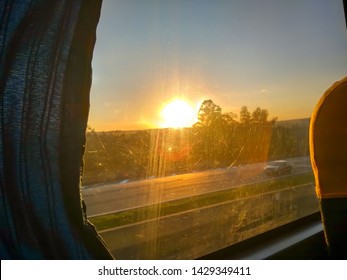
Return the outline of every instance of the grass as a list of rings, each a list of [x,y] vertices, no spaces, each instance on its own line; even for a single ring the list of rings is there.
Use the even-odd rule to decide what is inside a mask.
[[[246,185],[234,188],[185,198],[173,201],[164,202],[160,204],[146,206],[133,209],[100,216],[93,217],[88,220],[99,230],[103,230],[139,222],[146,220],[164,216],[216,204],[248,197],[286,188],[314,182],[314,178],[312,173],[305,173],[298,175],[262,182]]]

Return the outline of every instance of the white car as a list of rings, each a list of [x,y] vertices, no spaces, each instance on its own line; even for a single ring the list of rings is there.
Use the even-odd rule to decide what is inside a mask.
[[[287,174],[292,172],[292,165],[285,160],[275,160],[277,161],[269,162],[264,169],[265,173],[270,176],[272,175],[276,175]]]

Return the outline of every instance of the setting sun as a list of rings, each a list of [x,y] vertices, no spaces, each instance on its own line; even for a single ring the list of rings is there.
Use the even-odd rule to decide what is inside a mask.
[[[184,100],[176,99],[165,105],[161,111],[162,122],[161,125],[162,127],[171,128],[175,128],[188,127],[193,125],[197,120],[197,113],[192,106],[185,101]]]

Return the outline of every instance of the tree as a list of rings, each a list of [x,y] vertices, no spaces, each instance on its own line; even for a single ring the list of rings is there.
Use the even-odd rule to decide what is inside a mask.
[[[249,111],[248,110],[247,106],[242,106],[241,110],[240,111],[240,120],[241,124],[249,124],[251,120],[251,115]]]
[[[254,123],[258,123],[263,124],[267,123],[268,115],[269,115],[268,110],[257,107],[253,113],[252,114],[251,121]]]
[[[212,100],[205,100],[201,105],[198,114],[199,125],[200,124],[204,126],[209,126],[222,118],[222,111],[220,106],[216,105]]]
[[[234,154],[235,146],[233,142],[235,129],[237,123],[235,114],[231,112],[222,115],[222,109],[211,100],[205,100],[202,104],[198,113],[198,118],[199,122],[192,128],[195,136],[193,147],[195,160],[204,168],[210,168],[220,166],[228,166],[232,160],[232,154]]]
[[[237,114],[236,114],[232,112],[227,112],[229,113],[222,114],[222,118],[223,122],[229,125],[232,125],[237,123]]]

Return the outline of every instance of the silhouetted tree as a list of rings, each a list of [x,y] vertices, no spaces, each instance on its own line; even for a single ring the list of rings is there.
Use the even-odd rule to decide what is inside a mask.
[[[257,107],[253,113],[252,114],[251,121],[254,123],[259,123],[263,124],[267,123],[268,115],[268,110]]]
[[[249,111],[248,110],[247,106],[242,106],[240,112],[240,122],[243,124],[249,124],[251,120],[251,115]]]
[[[198,124],[205,126],[208,126],[220,120],[222,116],[222,112],[221,107],[217,105],[211,100],[205,100],[201,105],[198,114]]]

